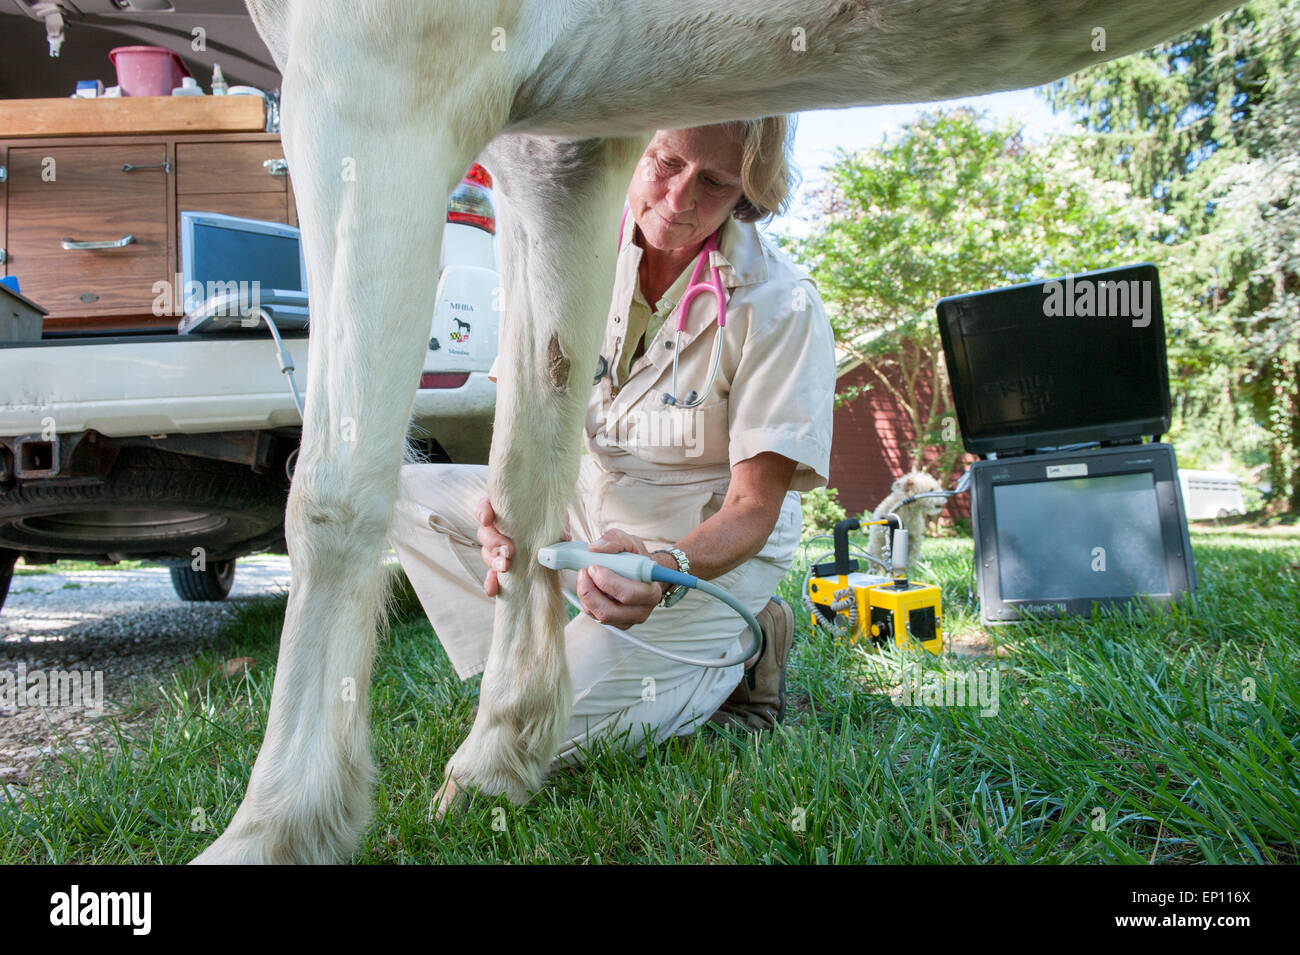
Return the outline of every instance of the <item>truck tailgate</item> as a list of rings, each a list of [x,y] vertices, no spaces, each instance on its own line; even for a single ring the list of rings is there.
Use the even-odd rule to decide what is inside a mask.
[[[14,435],[41,431],[48,417],[60,433],[93,429],[109,436],[272,428],[301,424],[286,377],[279,368],[272,338],[161,336],[57,340],[26,345],[0,346],[0,434]],[[305,400],[308,340],[305,334],[283,339],[293,360],[298,387]]]

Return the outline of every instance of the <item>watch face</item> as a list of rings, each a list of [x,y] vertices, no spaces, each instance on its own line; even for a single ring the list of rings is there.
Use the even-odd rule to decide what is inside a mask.
[[[666,594],[662,602],[662,607],[670,607],[683,598],[688,588],[678,585],[674,585]]]

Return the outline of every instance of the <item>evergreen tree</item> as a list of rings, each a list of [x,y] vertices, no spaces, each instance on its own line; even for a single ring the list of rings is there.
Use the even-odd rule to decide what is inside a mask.
[[[1055,109],[1070,111],[1086,130],[1080,149],[1097,174],[1130,182],[1172,216],[1165,240],[1174,254],[1165,289],[1179,427],[1189,443],[1236,449],[1246,461],[1259,443],[1279,500],[1300,509],[1300,340],[1300,206],[1300,100],[1295,79],[1300,70],[1300,8],[1273,0],[1248,4],[1150,51],[1100,65],[1052,84],[1048,97]]]

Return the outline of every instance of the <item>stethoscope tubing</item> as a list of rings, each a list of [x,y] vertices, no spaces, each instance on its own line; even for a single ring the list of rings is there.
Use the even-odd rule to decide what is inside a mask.
[[[678,316],[673,348],[672,375],[670,391],[662,395],[662,402],[671,406],[687,409],[703,404],[713,387],[722,354],[727,314],[727,299],[718,268],[711,255],[718,249],[722,228],[721,227],[706,240],[696,261],[687,287],[676,307]],[[684,400],[678,398],[677,377],[681,351],[680,336],[685,329],[690,307],[696,296],[706,292],[713,294],[716,302],[716,325],[713,360],[703,394],[692,390]],[[602,354],[594,383],[598,382],[608,370],[608,363]],[[629,209],[625,207],[620,224],[619,241],[620,246]],[[703,274],[706,261],[709,265],[710,273],[708,281],[704,281]]]

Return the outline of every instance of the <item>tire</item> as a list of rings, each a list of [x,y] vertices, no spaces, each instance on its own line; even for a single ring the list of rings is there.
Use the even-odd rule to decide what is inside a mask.
[[[258,551],[281,538],[288,487],[284,479],[270,473],[258,475],[245,466],[223,461],[186,456],[150,448],[123,448],[105,480],[99,484],[60,486],[35,482],[0,491],[0,549],[92,558],[182,560],[188,565],[196,547],[203,547],[208,565]]]
[[[10,587],[15,564],[19,554],[15,551],[0,549],[0,609],[2,609]]]
[[[228,596],[233,584],[236,560],[232,560],[207,562],[204,570],[196,571],[187,565],[170,567],[170,571],[173,588],[180,599],[191,602],[224,600]]]

